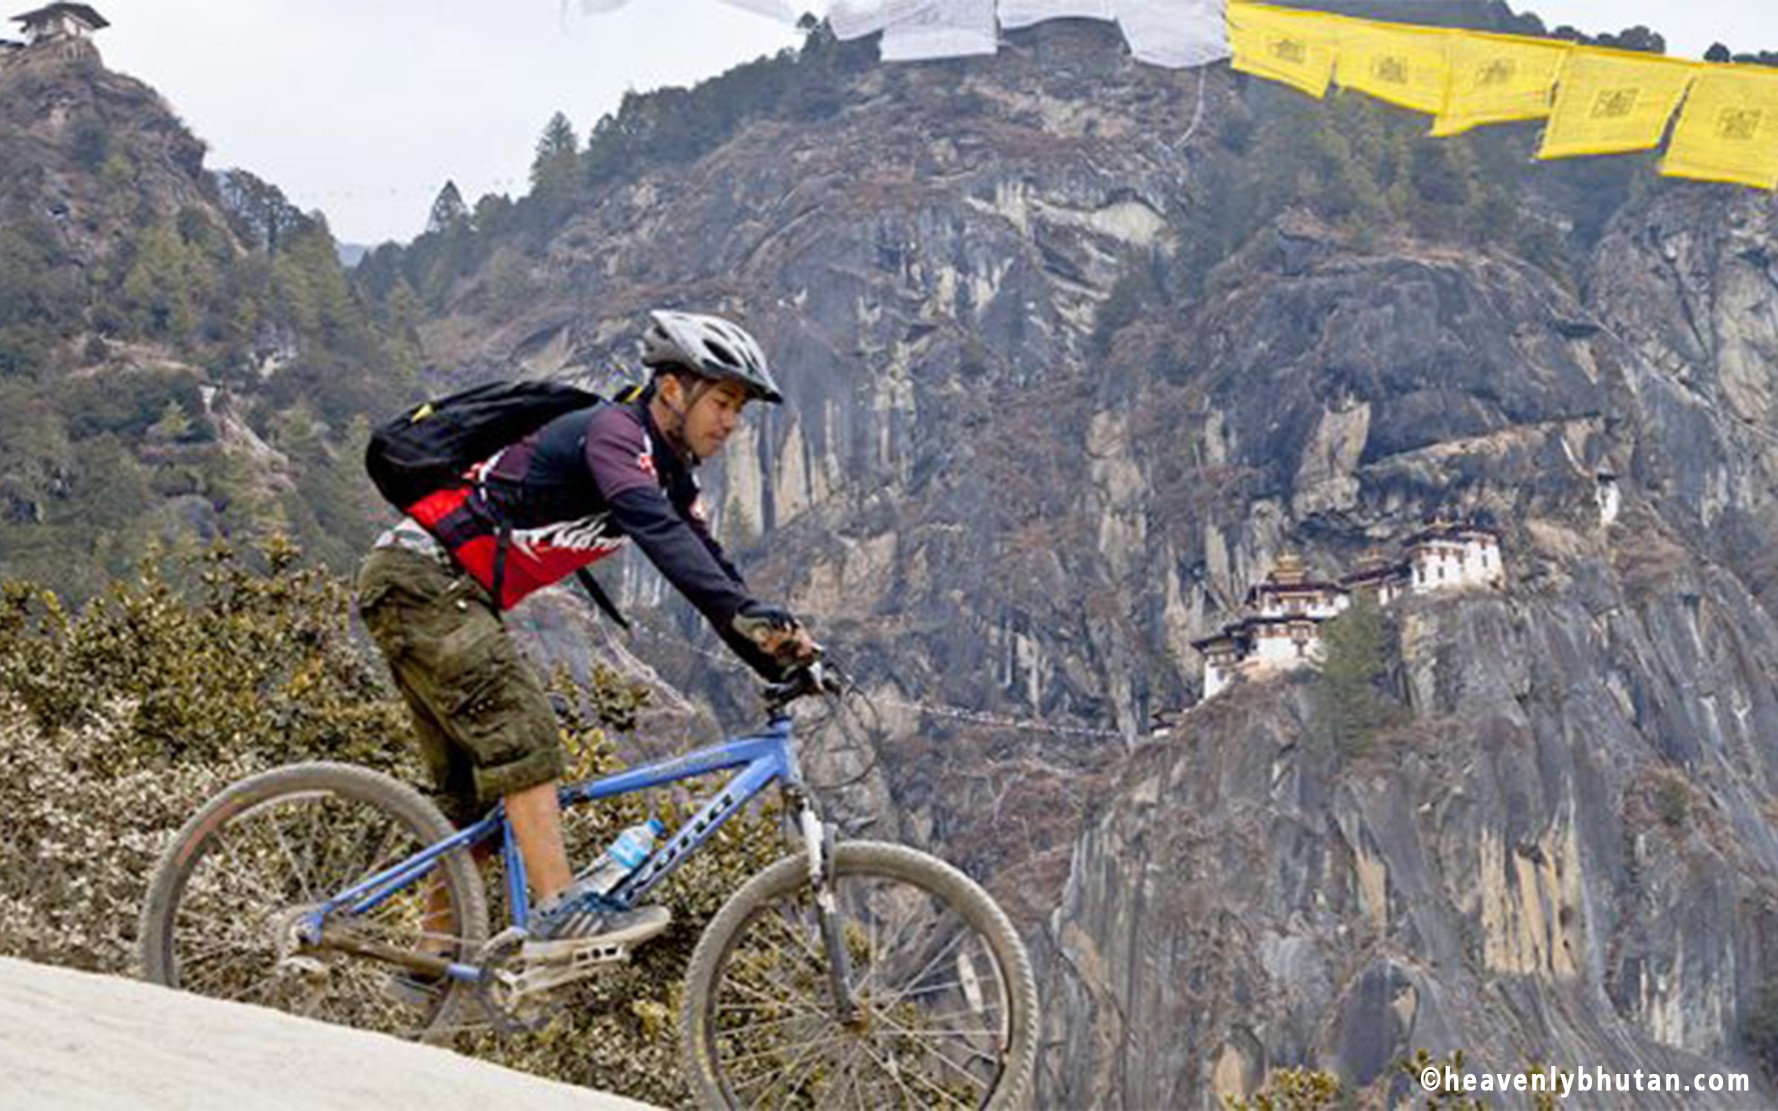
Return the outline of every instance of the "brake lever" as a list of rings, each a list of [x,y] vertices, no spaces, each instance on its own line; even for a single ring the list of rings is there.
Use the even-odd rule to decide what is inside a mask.
[[[762,696],[769,710],[781,710],[800,697],[816,694],[839,696],[850,685],[848,679],[838,667],[818,654],[812,662],[800,668],[788,679],[781,682],[765,684],[762,689]]]
[[[824,659],[818,659],[808,667],[810,679],[818,692],[832,696],[840,696],[852,685],[849,679],[838,666]]]

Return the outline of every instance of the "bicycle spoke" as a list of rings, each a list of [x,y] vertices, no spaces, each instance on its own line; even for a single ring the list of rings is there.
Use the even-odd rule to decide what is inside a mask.
[[[771,883],[757,883],[731,926],[702,945],[721,945],[713,961],[703,946],[689,985],[705,1016],[692,1048],[716,1086],[703,1087],[707,1102],[838,1111],[884,1108],[973,1108],[1008,1099],[1018,1105],[1030,1081],[1034,1003],[1030,974],[1016,935],[983,892],[958,883],[954,872],[916,853],[886,845],[840,846],[831,885],[838,937],[816,936],[812,891],[805,877],[782,866]],[[850,961],[850,997],[861,1021],[841,1023],[832,995],[831,943]]]
[[[876,976],[879,969],[885,968],[888,962],[882,955],[894,952],[891,941],[900,940],[902,928],[915,920],[916,915],[910,914],[896,925],[895,931],[886,938],[881,947],[872,949],[870,967],[855,991],[862,997],[866,988]],[[873,925],[875,920],[873,915]]]
[[[983,1080],[933,1046],[922,1042],[920,1047],[959,1074],[973,1086],[986,1090],[990,1082]],[[910,1030],[887,1015],[878,1013],[875,1017],[896,1028],[897,1036],[916,1039],[946,1036]],[[993,1063],[994,1058],[978,1050],[970,1049],[974,1054]]]
[[[752,991],[758,998],[772,1000],[783,1004],[783,997],[774,997],[766,994],[764,990],[737,981],[730,986],[740,989]],[[782,989],[787,992],[794,991],[792,987],[762,973],[755,973],[762,979],[773,986]],[[828,1017],[819,1009],[810,1007],[808,1013],[821,1017]]]
[[[721,1003],[716,1005],[714,1009],[717,1013],[730,1012],[781,1011],[789,1008],[790,1005],[780,1000],[775,1000],[769,1003]],[[806,1010],[801,1013],[812,1014],[819,1013],[812,1010]],[[743,986],[738,984],[730,986]]]
[[[763,1030],[773,1029],[794,1022],[819,1022],[829,1017],[812,1011],[806,1011],[781,1018],[760,1022],[751,1022],[744,1029],[746,1034],[750,1035]]]
[[[795,1055],[789,1062],[774,1070],[757,1075],[737,1085],[737,1094],[763,1080],[779,1077],[800,1066],[808,1055],[824,1045],[837,1043],[846,1039],[842,1034],[806,1042],[791,1048]],[[728,1060],[728,1065],[733,1065],[772,1056],[782,1056],[787,1049],[775,1048],[746,1054]]]
[[[923,1106],[912,1090],[902,1079],[902,1071],[891,1064],[882,1060],[871,1048],[868,1043],[860,1043],[864,1048],[864,1052],[875,1061],[884,1074],[891,1078],[906,1096],[910,1106],[915,1107]],[[970,1106],[915,1072],[914,1077],[949,1102],[967,1110]]]
[[[922,1022],[931,1027],[954,1020],[981,1017],[975,1011],[954,1011],[934,1016],[921,1015]],[[1004,1027],[991,1030],[978,1031],[983,1035],[1001,1039],[1004,1035]],[[873,1013],[878,1013],[877,1007],[871,1006]]]
[[[278,817],[275,813],[267,815],[271,832],[280,850],[288,862],[299,883],[304,900],[308,902],[316,901],[315,890],[309,879],[308,873],[290,847]]]
[[[347,773],[317,772],[317,779],[336,774],[347,789],[298,783],[280,793],[250,795],[225,824],[202,831],[192,843],[186,873],[160,927],[166,944],[158,975],[186,989],[214,997],[260,1003],[293,1013],[404,1036],[424,1031],[454,992],[449,983],[426,1000],[407,1003],[386,996],[389,979],[402,962],[355,951],[357,943],[456,959],[464,951],[458,889],[444,888],[449,903],[435,903],[439,885],[460,883],[466,854],[425,882],[417,877],[387,893],[363,914],[329,916],[329,944],[302,931],[305,910],[422,850],[426,838],[400,811]]]
[[[804,1053],[810,1059],[800,1075],[785,1088],[784,1094],[786,1101],[802,1089],[822,1061],[822,1053]],[[833,1038],[814,1044],[816,1049],[838,1043],[841,1039]],[[777,1090],[775,1084],[764,1093],[768,1096]],[[767,1105],[771,1105],[770,1099],[763,1101]]]
[[[854,1044],[844,1064],[838,1074],[844,1078],[844,1089],[838,1084],[831,1085],[828,1090],[815,1105],[815,1111],[819,1111],[830,1106],[826,1097],[846,1094],[857,1095],[857,1072],[853,1067],[860,1053],[859,1044]],[[832,1105],[844,1111],[843,1101]]]
[[[802,953],[819,969],[824,967],[824,956],[814,948],[812,944],[779,915],[770,915],[769,918],[773,921],[795,942]]]
[[[909,982],[909,988],[903,990],[881,1006],[890,1007],[897,1005],[944,959],[964,941],[966,934],[960,931],[936,954],[931,958]]]
[[[224,879],[240,880],[256,886],[261,897],[271,904],[281,904],[287,901],[287,893],[267,887],[264,878],[260,876],[258,868],[250,869],[242,863],[236,850],[236,835],[232,828],[226,827],[218,832],[219,845],[230,863]]]

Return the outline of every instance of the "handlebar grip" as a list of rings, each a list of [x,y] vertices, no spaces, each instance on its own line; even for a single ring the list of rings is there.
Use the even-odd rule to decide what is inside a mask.
[[[785,681],[763,684],[762,693],[767,705],[781,707],[799,698],[817,694],[837,695],[844,692],[845,680],[837,668],[818,658],[808,664],[798,668]]]

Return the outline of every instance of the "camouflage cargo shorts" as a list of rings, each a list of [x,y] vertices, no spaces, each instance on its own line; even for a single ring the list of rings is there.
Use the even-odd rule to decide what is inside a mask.
[[[500,797],[562,777],[565,765],[554,712],[544,689],[497,617],[487,592],[472,579],[435,558],[396,546],[375,549],[364,561],[357,582],[357,607],[411,712],[422,755],[446,815],[461,824],[477,819]]]

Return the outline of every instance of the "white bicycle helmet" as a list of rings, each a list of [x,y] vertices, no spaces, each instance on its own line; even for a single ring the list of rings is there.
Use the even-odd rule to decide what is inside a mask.
[[[782,395],[769,370],[765,356],[756,341],[741,327],[715,316],[662,310],[650,312],[651,324],[643,336],[643,364],[651,368],[681,368],[706,379],[736,381],[743,385],[751,397],[774,404],[782,402]]]

